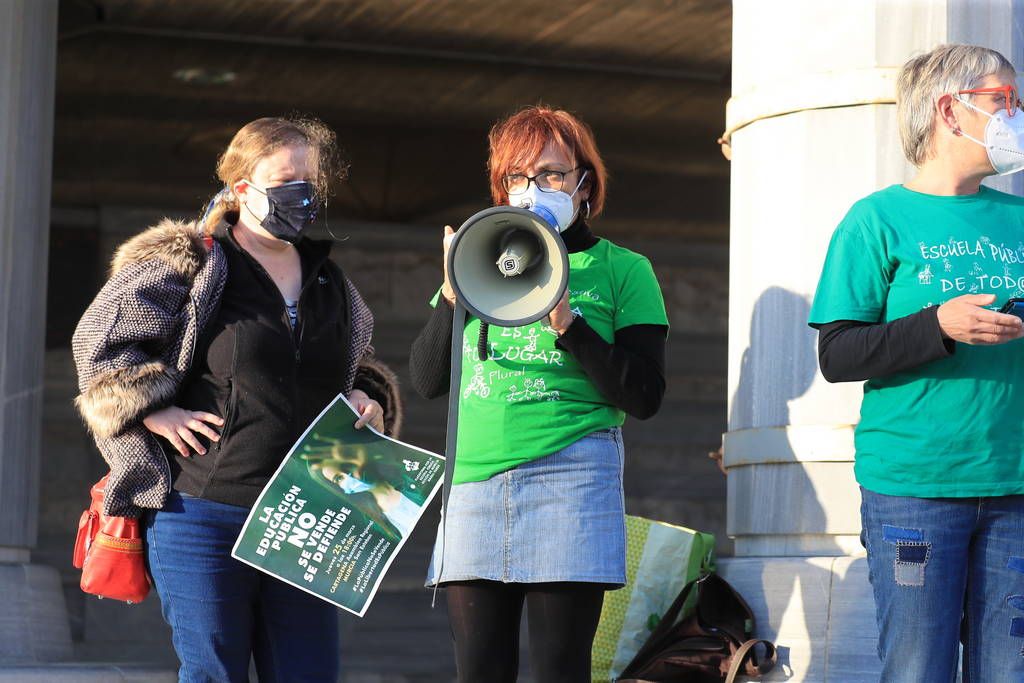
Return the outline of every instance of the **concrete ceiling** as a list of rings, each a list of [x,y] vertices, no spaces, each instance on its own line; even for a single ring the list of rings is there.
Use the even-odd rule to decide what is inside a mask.
[[[715,145],[729,91],[731,11],[729,0],[585,0],[562,3],[539,0],[62,0],[59,31],[54,183],[54,203],[61,206],[142,205],[198,209],[216,188],[213,170],[216,157],[239,126],[255,117],[296,112],[318,116],[337,130],[351,169],[349,181],[339,184],[330,212],[346,219],[422,223],[455,222],[488,203],[484,171],[487,129],[497,119],[523,105],[542,101],[574,111],[591,124],[613,175],[605,228],[613,232],[639,231],[713,241],[725,240],[728,203],[728,166]]]

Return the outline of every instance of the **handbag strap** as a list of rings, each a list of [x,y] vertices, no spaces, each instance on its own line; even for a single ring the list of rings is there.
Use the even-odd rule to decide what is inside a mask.
[[[623,675],[636,670],[635,665],[659,650],[663,639],[670,632],[683,608],[686,601],[696,586],[708,576],[705,575],[688,583],[680,592],[673,603],[661,618],[655,628],[623,671]]]
[[[706,587],[702,590],[701,597],[697,605],[697,614],[702,624],[709,626],[724,634],[737,645],[742,644],[753,635],[746,629],[754,624],[754,615],[743,598],[723,577],[713,573],[706,576]]]
[[[759,664],[754,664],[755,670],[747,673],[750,675],[767,673],[775,666],[777,656],[774,644],[767,640],[751,639],[742,644],[732,656],[732,662],[724,683],[734,683],[746,663],[747,658],[753,660],[755,653],[754,648],[759,644],[764,644],[766,649],[766,658]]]

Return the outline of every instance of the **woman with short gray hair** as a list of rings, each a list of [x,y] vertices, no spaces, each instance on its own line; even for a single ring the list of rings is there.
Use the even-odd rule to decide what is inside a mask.
[[[808,323],[819,331],[819,362],[827,381],[866,381],[856,437],[855,473],[862,492],[862,541],[866,547],[880,634],[879,650],[885,683],[951,681],[956,678],[959,640],[963,642],[963,682],[1024,681],[1024,385],[1023,308],[1014,309],[1017,299],[1024,305],[1024,199],[980,185],[984,177],[1024,170],[1024,124],[1013,65],[995,50],[969,45],[944,45],[905,63],[897,82],[897,112],[904,153],[918,170],[911,181],[881,190],[855,203],[833,234]]]

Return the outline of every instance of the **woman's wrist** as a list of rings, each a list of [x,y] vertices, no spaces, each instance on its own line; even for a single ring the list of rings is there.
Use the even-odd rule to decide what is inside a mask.
[[[570,329],[579,317],[577,313],[573,311],[565,321],[560,321],[561,324],[557,326],[554,324],[550,325],[556,333],[558,337],[564,336]]]

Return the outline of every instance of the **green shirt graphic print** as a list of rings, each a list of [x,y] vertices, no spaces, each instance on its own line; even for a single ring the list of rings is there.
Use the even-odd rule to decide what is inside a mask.
[[[1011,297],[1024,297],[1024,199],[983,187],[976,195],[940,196],[921,194],[896,185],[870,195],[854,205],[834,232],[809,318],[812,325],[841,320],[888,322],[966,294],[995,294],[995,309]],[[855,474],[860,485],[879,494],[917,497],[964,497],[1024,494],[1024,344],[1019,340],[996,346],[975,346],[957,343],[955,354],[906,371],[866,381],[856,437]]]
[[[542,320],[527,326],[511,328],[489,327],[489,359],[480,362],[477,350],[480,321],[470,317],[463,339],[463,365],[460,393],[458,441],[454,483],[481,481],[522,464],[556,452],[590,433],[622,424],[626,415],[606,401],[570,354],[555,345],[557,334]],[[662,294],[648,258],[603,239],[587,250],[569,254],[569,306],[605,340],[613,343],[616,330],[636,324],[669,325]]]

